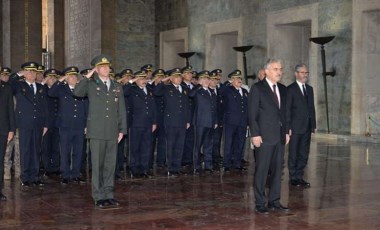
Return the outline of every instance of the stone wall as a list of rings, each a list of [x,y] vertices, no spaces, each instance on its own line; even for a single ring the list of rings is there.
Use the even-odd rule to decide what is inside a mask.
[[[296,7],[300,7],[318,3],[318,17],[318,36],[336,35],[335,39],[326,46],[327,71],[333,66],[337,69],[337,74],[334,78],[328,77],[328,89],[330,120],[330,131],[337,133],[349,133],[351,129],[350,125],[351,111],[351,64],[352,42],[352,0],[306,0],[302,1],[294,0],[273,0],[269,1],[253,0],[203,0],[171,1],[156,1],[156,12],[167,12],[167,16],[157,17],[156,34],[162,31],[188,26],[189,32],[189,50],[197,52],[197,56],[191,58],[191,64],[198,70],[204,68],[206,48],[205,35],[205,24],[237,18],[241,18],[243,31],[242,38],[242,45],[255,45],[251,51],[247,52],[248,68],[249,73],[256,72],[263,64],[267,58],[268,47],[267,26],[267,17],[270,13]],[[317,73],[310,73],[317,77],[313,87],[318,91],[316,101],[318,121],[318,130],[327,131],[324,96],[319,49],[318,46]],[[168,10],[169,5],[175,6],[177,2],[181,4],[181,10]],[[178,12],[187,12],[187,17],[178,17]],[[291,77],[293,73],[288,72],[283,74]]]

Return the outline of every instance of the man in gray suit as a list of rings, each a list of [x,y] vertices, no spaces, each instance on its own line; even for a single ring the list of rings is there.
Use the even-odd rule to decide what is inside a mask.
[[[110,78],[110,67],[111,59],[104,55],[99,55],[92,60],[91,65],[95,67],[78,83],[74,90],[74,95],[80,97],[87,96],[89,101],[89,108],[87,122],[87,137],[90,141],[91,158],[92,168],[92,196],[95,202],[96,207],[101,208],[116,207],[120,205],[118,201],[114,199],[114,183],[117,149],[117,145],[127,132],[127,128],[126,113],[123,90],[120,84]]]

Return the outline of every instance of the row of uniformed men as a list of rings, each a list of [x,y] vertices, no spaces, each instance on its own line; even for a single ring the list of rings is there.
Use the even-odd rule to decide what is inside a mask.
[[[230,84],[220,84],[221,70],[205,71],[195,74],[190,66],[165,72],[161,68],[153,72],[151,65],[147,65],[134,74],[128,68],[114,78],[123,85],[126,106],[128,113],[130,157],[128,162],[133,176],[150,176],[150,170],[153,165],[153,152],[157,146],[157,165],[162,167],[167,164],[168,176],[180,173],[181,165],[194,165],[194,174],[198,174],[201,167],[200,154],[203,146],[205,170],[210,172],[219,168],[221,135],[224,127],[224,160],[223,165],[226,171],[233,167],[241,170],[247,123],[247,91],[241,88],[242,80],[240,71],[235,71],[230,74]],[[16,100],[16,117],[20,140],[21,166],[20,178],[22,185],[29,186],[33,183],[43,185],[39,172],[39,154],[41,139],[43,131],[42,160],[46,172],[51,173],[60,170],[63,184],[67,184],[71,180],[78,182],[84,182],[80,177],[88,104],[87,99],[74,96],[72,92],[78,80],[78,70],[75,66],[67,68],[62,72],[63,77],[56,79],[60,74],[55,68],[44,71],[37,63],[29,62],[22,65],[22,70],[36,70],[35,81],[28,71],[21,71],[11,77],[10,81]],[[119,145],[119,166],[123,161],[123,141]],[[10,167],[6,156],[5,177],[9,175]],[[10,68],[2,68],[1,75],[10,74]],[[195,76],[199,78],[199,84],[194,82]],[[87,69],[80,74],[86,74]],[[16,176],[18,172],[16,163]]]

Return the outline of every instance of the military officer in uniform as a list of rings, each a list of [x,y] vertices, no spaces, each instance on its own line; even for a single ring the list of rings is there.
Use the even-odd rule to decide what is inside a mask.
[[[44,76],[45,66],[41,65],[38,65],[37,69],[36,78],[36,82],[42,84],[43,84]]]
[[[0,81],[0,201],[6,201],[7,197],[2,193],[4,178],[4,157],[7,145],[12,139],[14,135],[15,129],[15,124],[14,109],[12,89],[2,81]],[[9,68],[4,68],[4,66],[1,70],[0,74],[3,74],[5,72],[9,74],[10,70]]]
[[[194,163],[193,162],[194,138],[195,134],[194,124],[191,122],[189,127],[186,131],[185,144],[182,159],[182,165],[185,166],[190,166]],[[191,83],[193,77],[192,70],[192,66],[186,66],[181,69],[182,75],[183,80],[182,81],[181,86],[185,88],[190,92],[195,86],[192,82]],[[189,97],[190,119],[190,121],[193,121],[193,117],[195,108],[194,98]],[[193,169],[194,171],[194,166]]]
[[[198,73],[199,85],[192,90],[189,95],[191,97],[194,99],[194,115],[193,124],[195,128],[195,142],[193,159],[194,169],[194,173],[195,175],[199,174],[201,167],[201,149],[203,149],[204,159],[204,168],[207,173],[213,173],[212,151],[213,147],[212,139],[214,130],[217,126],[217,110],[216,106],[217,100],[216,96],[212,94],[208,87],[210,82],[209,71],[202,71]]]
[[[42,161],[45,171],[45,175],[48,176],[55,174],[55,175],[59,175],[60,160],[59,137],[59,131],[57,126],[58,108],[58,104],[59,98],[47,96],[48,106],[48,132],[44,135],[42,145]],[[45,88],[48,93],[53,84],[57,81],[57,78],[60,74],[58,70],[54,69],[49,69],[44,72],[44,78],[43,82]]]
[[[167,164],[168,176],[177,176],[181,171],[181,162],[185,139],[186,130],[190,125],[190,111],[188,99],[188,90],[181,86],[182,79],[181,75],[181,71],[178,67],[169,72],[169,77],[162,79],[162,82],[155,87],[154,94],[157,96],[163,96],[165,105],[164,114],[164,122],[167,145]],[[169,84],[164,84],[169,78],[171,83]]]
[[[223,108],[223,101],[221,95],[222,89],[221,91],[220,83],[222,71],[221,69],[216,69],[210,72],[210,82],[209,87],[212,94],[216,97],[217,101],[217,126],[213,131],[213,152],[212,156],[213,164],[213,169],[215,170],[219,170],[220,168],[221,156],[221,142],[223,131],[223,117],[224,113]]]
[[[248,113],[247,109],[248,101],[248,92],[241,87],[242,83],[241,70],[236,70],[227,75],[230,79],[230,84],[222,91],[222,95],[224,114],[224,161],[223,163],[224,171],[228,172],[232,167],[239,171],[243,170],[241,159],[243,159],[244,147],[246,137],[248,121]]]
[[[124,95],[122,86],[117,82],[109,78],[111,60],[105,55],[98,55],[93,59],[91,63],[94,69],[83,78],[77,85],[74,90],[74,95],[78,97],[83,97],[87,96],[89,101],[89,106],[87,122],[87,137],[90,141],[92,168],[92,196],[95,202],[96,207],[101,208],[120,205],[118,201],[114,199],[114,184],[117,149],[118,144],[127,132],[126,110],[125,108]]]
[[[18,75],[10,80],[16,100],[16,128],[18,128],[19,136],[21,174],[20,179],[22,186],[27,187],[33,185],[44,186],[39,174],[39,153],[41,149],[42,138],[48,130],[48,116],[47,93],[45,88],[40,84],[36,82],[36,75],[38,64],[34,62],[26,62],[20,67],[24,69],[15,75]],[[24,76],[24,80],[19,79],[20,76]]]
[[[166,140],[165,136],[164,117],[164,111],[165,107],[164,102],[164,97],[162,96],[155,96],[156,112],[157,123],[157,127],[153,134],[152,157],[153,159],[154,157],[154,152],[157,147],[156,162],[156,164],[159,169],[161,169],[165,166],[166,162]],[[153,79],[153,84],[147,85],[147,87],[154,91],[155,86],[165,77],[165,71],[162,69],[158,69],[154,71],[152,75]]]
[[[153,68],[152,64],[147,64],[143,66],[139,69],[142,71],[146,71],[145,72],[147,75],[147,79],[148,83],[151,83],[152,78]]]
[[[156,128],[156,107],[153,94],[147,86],[146,71],[139,71],[134,74],[134,78],[129,83],[123,87],[124,93],[128,100],[130,108],[130,115],[131,121],[130,132],[130,160],[129,164],[132,175],[133,176],[150,178],[152,174],[149,170],[149,163],[152,151],[152,134]]]
[[[77,97],[72,94],[77,84],[79,71],[77,67],[73,66],[72,67],[68,67],[63,70],[63,77],[58,80],[58,82],[54,83],[48,92],[49,96],[59,98],[59,110],[57,122],[57,126],[59,127],[60,141],[60,169],[62,178],[61,185],[67,185],[71,181],[75,183],[86,183],[80,176],[80,172],[83,154],[83,147],[86,124],[88,104],[87,99],[83,97]]]

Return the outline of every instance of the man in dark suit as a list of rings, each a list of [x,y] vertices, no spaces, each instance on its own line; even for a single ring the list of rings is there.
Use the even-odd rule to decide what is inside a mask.
[[[181,170],[181,163],[185,140],[186,130],[190,125],[190,111],[188,99],[188,95],[189,93],[187,89],[181,86],[182,78],[180,68],[176,68],[171,70],[168,77],[163,79],[161,83],[157,84],[153,93],[157,96],[163,96],[165,105],[164,114],[164,121],[167,145],[167,164],[168,176],[177,176]],[[162,82],[167,82],[170,78],[171,83],[166,85]]]
[[[74,90],[74,96],[81,97],[87,96],[89,101],[89,106],[87,122],[87,137],[90,141],[91,158],[92,168],[92,196],[95,202],[95,207],[100,208],[114,207],[121,205],[118,201],[114,199],[114,184],[116,161],[118,143],[127,132],[127,128],[126,113],[123,90],[121,85],[110,78],[110,66],[111,62],[110,58],[105,55],[97,55],[90,63],[94,67],[76,86]]]
[[[217,100],[216,95],[212,94],[208,87],[210,82],[209,71],[202,71],[198,73],[199,83],[190,93],[189,96],[194,99],[195,108],[194,109],[194,113],[193,124],[195,128],[195,141],[193,157],[194,171],[194,175],[199,174],[201,167],[201,149],[203,149],[204,159],[204,168],[207,173],[212,173],[213,171],[212,157],[213,143],[212,139],[213,135],[213,131],[217,126],[217,107],[216,109]]]
[[[284,145],[288,143],[289,139],[286,122],[286,87],[279,83],[282,76],[282,65],[280,60],[274,59],[269,59],[265,66],[266,78],[253,85],[250,91],[249,98],[249,122],[252,139],[251,140],[257,149],[256,154],[256,160],[254,180],[254,188],[256,203],[256,212],[263,214],[268,214],[268,209],[273,210],[277,210],[288,211],[288,208],[280,204],[281,186],[281,178],[283,166],[284,154]],[[265,186],[269,168],[271,171],[270,185],[268,199],[268,205],[266,207]]]
[[[85,182],[80,176],[80,171],[82,162],[84,139],[86,125],[88,102],[86,98],[73,96],[73,92],[78,82],[78,73],[79,71],[77,67],[72,66],[64,69],[63,72],[64,76],[54,83],[48,92],[49,96],[59,98],[59,109],[57,121],[57,125],[59,129],[60,143],[60,169],[62,177],[61,184],[66,186],[71,181],[75,183],[79,183],[84,184]]]
[[[41,179],[39,173],[39,154],[41,147],[42,138],[48,130],[48,116],[47,93],[45,88],[40,84],[36,82],[36,75],[38,64],[34,62],[26,62],[21,67],[23,70],[16,74],[14,78],[10,79],[10,84],[12,87],[14,95],[16,99],[16,128],[18,128],[19,137],[21,173],[20,180],[23,187],[28,187],[32,185],[43,186],[44,184]],[[19,79],[22,75],[25,79]]]
[[[129,103],[131,124],[130,131],[130,160],[129,164],[132,176],[149,178],[153,175],[150,171],[149,164],[152,151],[152,147],[153,141],[152,142],[153,133],[156,128],[156,107],[154,97],[152,91],[147,88],[147,75],[145,71],[139,71],[134,74],[134,77],[129,84],[123,86],[124,94]]]
[[[236,170],[240,171],[244,170],[242,163],[248,123],[248,91],[242,88],[242,78],[240,70],[236,70],[227,75],[230,79],[230,84],[222,89],[221,94],[223,103],[224,117],[223,124],[224,122],[224,157],[223,161],[224,172],[229,172],[232,166]]]
[[[12,89],[7,85],[6,86],[4,82],[0,81],[0,201],[6,201],[7,199],[5,195],[2,192],[4,181],[4,157],[7,145],[12,139],[14,135],[15,129],[15,124],[14,109]],[[9,75],[8,67],[7,69],[3,67],[0,71],[0,74],[3,74],[5,70]]]
[[[295,75],[296,81],[287,87],[287,97],[286,118],[292,136],[289,143],[289,149],[288,164],[290,184],[294,186],[310,187],[310,183],[303,179],[304,169],[307,164],[310,149],[311,133],[313,133],[316,127],[316,123],[313,88],[305,83],[308,79],[308,70],[306,64],[298,64],[295,68]]]

